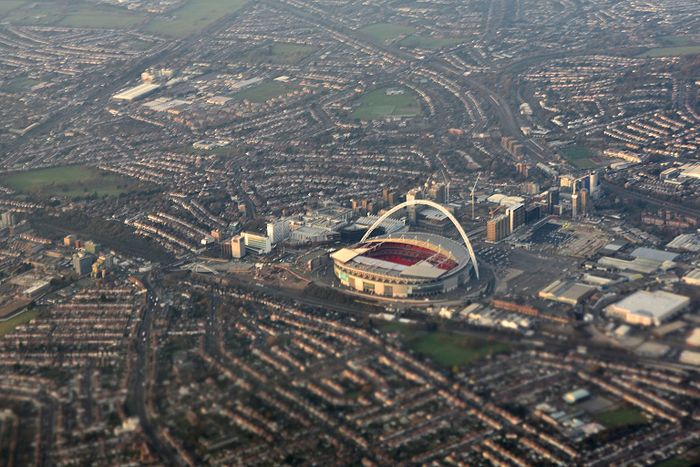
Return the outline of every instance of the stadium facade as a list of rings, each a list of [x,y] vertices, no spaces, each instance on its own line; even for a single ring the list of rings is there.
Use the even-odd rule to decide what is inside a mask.
[[[361,241],[351,247],[339,249],[331,254],[335,275],[343,286],[368,295],[392,298],[416,298],[440,295],[454,290],[469,281],[472,271],[478,278],[478,268],[471,245],[462,228],[452,214],[441,205],[427,200],[411,200],[394,207],[382,216],[367,232]],[[434,234],[418,232],[406,233],[395,233],[369,239],[372,230],[380,225],[382,221],[400,209],[418,204],[427,205],[446,213],[464,240],[464,245],[450,239]]]

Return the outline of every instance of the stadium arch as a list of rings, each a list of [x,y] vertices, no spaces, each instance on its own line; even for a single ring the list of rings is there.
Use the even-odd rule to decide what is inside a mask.
[[[458,220],[454,217],[450,211],[440,204],[429,200],[420,199],[405,201],[393,207],[377,219],[369,228],[360,241],[365,242],[376,228],[380,226],[382,222],[388,218],[393,214],[404,208],[412,206],[421,205],[427,206],[436,209],[447,216],[459,233],[469,253],[470,259],[473,265],[477,279],[479,279],[479,269],[474,251],[467,235]]]

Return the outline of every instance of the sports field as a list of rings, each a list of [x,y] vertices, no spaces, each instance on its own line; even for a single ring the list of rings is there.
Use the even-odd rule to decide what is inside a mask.
[[[284,64],[294,64],[301,60],[317,49],[312,46],[299,44],[285,43],[276,43],[258,48],[251,52],[250,57],[251,61],[267,63]]]
[[[142,14],[129,11],[125,9],[103,5],[96,5],[85,2],[22,2],[18,5],[10,7],[17,2],[10,1],[6,7],[4,1],[0,0],[0,15],[6,13],[6,20],[12,24],[43,25],[56,25],[83,28],[117,29],[137,27],[145,20],[146,16]]]
[[[577,168],[582,169],[586,169],[595,168],[596,166],[592,159],[594,153],[588,148],[584,146],[571,146],[562,149],[560,153],[562,157]]]
[[[411,117],[419,115],[421,111],[421,107],[417,97],[413,92],[404,89],[402,94],[386,94],[390,87],[369,92],[365,94],[359,99],[359,103],[351,115],[352,119],[366,120],[372,120],[381,119],[392,116],[397,117]]]
[[[607,428],[616,428],[629,425],[646,424],[647,420],[638,409],[631,407],[622,407],[601,413],[595,416],[596,420]]]
[[[0,176],[0,185],[7,186],[18,192],[40,198],[57,197],[72,198],[94,196],[100,197],[111,196],[116,196],[122,193],[126,193],[138,187],[138,183],[128,178],[102,171],[93,167],[81,166],[68,166],[35,170]]]
[[[77,6],[68,8],[63,16],[57,24],[64,26],[80,28],[121,29],[136,27],[145,20],[145,16],[119,8],[86,4],[78,4]]]
[[[27,3],[26,0],[0,0],[0,16],[4,15],[13,10]]]
[[[262,103],[274,98],[285,94],[290,91],[290,87],[282,83],[275,81],[267,81],[260,84],[239,91],[235,96],[239,99],[244,99],[254,103]]]
[[[387,42],[395,39],[403,35],[408,35],[416,31],[413,27],[404,25],[387,23],[375,23],[361,28],[360,31],[378,42]]]
[[[510,348],[504,343],[467,335],[442,331],[426,331],[397,323],[386,323],[380,327],[385,330],[398,332],[400,337],[413,350],[429,358],[445,368],[457,367],[470,364],[489,355],[505,352]]]
[[[247,0],[189,0],[186,4],[170,13],[166,15],[153,19],[146,28],[147,32],[173,37],[184,37],[199,32],[212,23],[223,17],[235,12],[245,4]]]

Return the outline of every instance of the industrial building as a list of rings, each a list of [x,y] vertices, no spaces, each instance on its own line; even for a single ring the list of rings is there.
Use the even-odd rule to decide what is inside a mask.
[[[660,290],[656,291],[645,291],[641,290],[634,293],[614,304],[609,305],[606,309],[608,316],[622,320],[629,324],[644,326],[659,326],[664,322],[672,318],[689,306],[690,302],[689,297]]]
[[[567,304],[574,306],[581,302],[585,298],[592,294],[596,289],[590,286],[574,282],[557,280],[546,287],[539,292],[539,297],[544,299]]]
[[[145,82],[134,87],[123,91],[116,94],[112,97],[115,100],[119,100],[129,102],[131,102],[147,96],[151,94],[161,87],[159,84]]]

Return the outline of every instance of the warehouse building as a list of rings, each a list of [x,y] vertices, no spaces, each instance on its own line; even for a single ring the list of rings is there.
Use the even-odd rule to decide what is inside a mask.
[[[688,307],[690,303],[689,297],[664,291],[638,291],[630,295],[617,303],[609,305],[606,309],[608,316],[622,320],[629,324],[644,326],[660,326],[663,322],[667,321]]]

